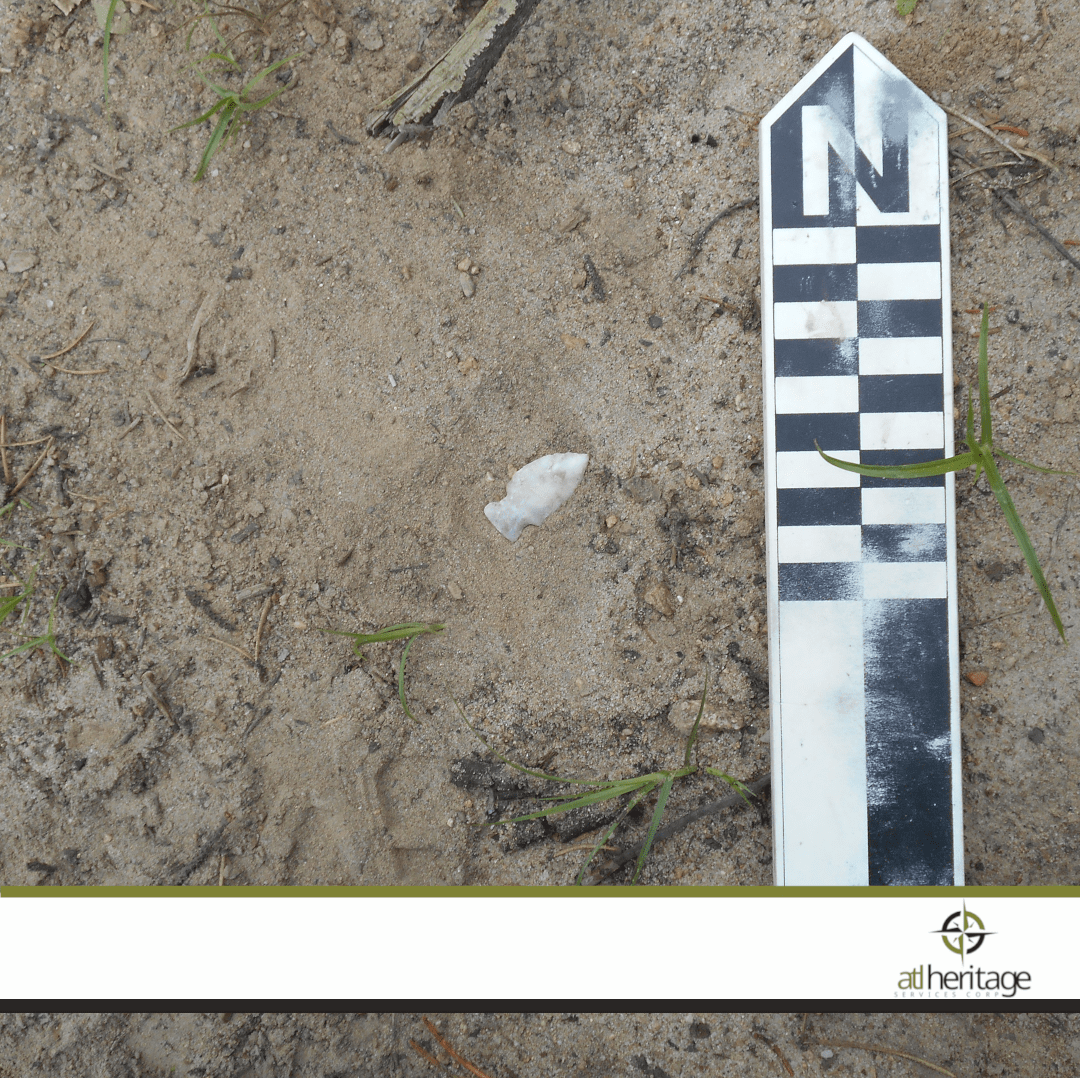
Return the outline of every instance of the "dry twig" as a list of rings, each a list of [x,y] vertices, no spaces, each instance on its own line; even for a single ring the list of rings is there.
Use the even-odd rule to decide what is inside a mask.
[[[0,463],[1,461],[5,484],[10,486],[14,479],[8,458],[6,444],[6,414],[0,414]]]
[[[416,1053],[426,1060],[430,1064],[437,1069],[442,1070],[443,1067],[437,1059],[429,1053],[414,1040],[410,1039],[410,1045]]]
[[[938,1073],[948,1077],[956,1077],[957,1074],[917,1056],[901,1051],[888,1048],[863,1044],[849,1041],[827,1039],[818,1039],[819,1044],[837,1047],[855,1049],[902,1058],[918,1063]]]
[[[107,373],[111,370],[110,368],[98,369],[80,370],[68,369],[54,365],[51,365],[55,371],[65,374],[72,375],[93,375]]]
[[[148,671],[142,675],[141,680],[143,688],[166,718],[172,723],[176,722],[171,710],[159,692]]]
[[[246,380],[234,389],[227,395],[231,398],[238,394],[251,388],[253,384],[253,379],[254,369],[250,369]]]
[[[5,445],[7,449],[38,445],[47,441],[53,436],[44,436],[37,439],[11,443],[6,443]]]
[[[774,1052],[780,1061],[785,1070],[790,1077],[794,1077],[794,1072],[790,1064],[782,1052],[777,1045],[769,1041],[762,1033],[754,1031],[752,1034]]]
[[[1016,147],[1000,136],[990,128],[969,116],[939,102],[938,104],[947,112],[971,125],[971,127],[982,132],[1007,150],[1017,156],[1018,162],[1022,162],[1024,156],[1041,162],[1053,169],[1057,169],[1055,163],[1045,155],[1029,149]]]
[[[742,806],[746,804],[741,794],[734,794],[710,802],[686,814],[655,834],[654,843],[668,838],[699,819],[712,815],[723,809]],[[643,844],[639,844],[608,860],[593,873],[589,883],[595,884],[627,863],[637,858]],[[770,786],[770,776],[766,775],[760,779],[746,785],[747,790],[754,796],[761,796]]]
[[[223,639],[210,635],[209,639],[223,645],[237,653],[250,662],[254,664],[257,662],[250,652],[242,647],[233,644]]]
[[[1037,222],[1021,203],[1006,192],[994,191],[995,196],[1028,224],[1035,229],[1071,264],[1076,268],[1080,270],[1080,262],[1047,230]]]
[[[49,453],[53,445],[53,440],[50,436],[47,444],[38,457],[14,488],[9,493],[9,498],[13,498],[26,484],[32,477],[40,465]]]
[[[173,434],[183,442],[186,440],[174,426],[170,422],[158,403],[150,392],[146,390],[146,396],[154,409],[158,415]]]
[[[254,662],[258,664],[261,646],[262,638],[270,609],[273,601],[273,595],[267,597],[264,604],[261,612],[256,634],[254,646]]]
[[[121,183],[124,183],[124,178],[92,162],[91,167],[97,172]]]
[[[693,237],[687,259],[676,276],[676,280],[684,276],[690,269],[691,265],[700,253],[706,239],[713,228],[722,220],[738,211],[757,204],[758,198],[754,196],[725,208],[717,214],[700,230]]]
[[[196,314],[186,342],[187,350],[186,364],[181,372],[175,380],[177,386],[183,383],[194,371],[198,357],[198,340],[201,329],[208,320],[221,294],[221,289],[208,293],[203,300]]]
[[[422,1019],[427,1028],[442,1047],[457,1063],[471,1072],[478,1077],[490,1079],[488,1074],[477,1068],[456,1052],[445,1038],[441,1035],[436,1027],[427,1017],[423,1015]]]
[[[77,347],[94,327],[97,323],[92,321],[81,334],[69,345],[54,353],[39,358],[42,362],[46,362],[64,355]],[[59,368],[56,370],[64,370]]]
[[[141,423],[143,418],[142,414],[139,414],[125,428],[117,437],[116,441],[119,442],[122,440]]]

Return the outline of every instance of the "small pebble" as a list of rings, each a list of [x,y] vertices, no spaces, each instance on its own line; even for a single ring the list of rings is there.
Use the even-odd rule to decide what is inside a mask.
[[[472,298],[475,293],[475,282],[470,274],[463,272],[459,274],[459,283],[463,294],[465,298]]]
[[[573,288],[578,289],[584,289],[588,280],[587,272],[583,269],[578,269],[572,272],[571,283]]]
[[[478,362],[474,356],[468,356],[458,362],[457,366],[460,373],[464,375],[479,367]]]
[[[691,731],[700,707],[700,698],[676,702],[669,707],[668,720],[680,733],[687,734]],[[734,717],[720,714],[715,706],[707,702],[699,727],[699,731],[739,730],[739,721]]]
[[[712,469],[719,470],[723,468],[724,460],[723,456],[714,456],[711,461]]]
[[[605,522],[608,529],[614,528],[618,524],[619,520],[618,516],[614,514],[606,516]]]
[[[447,590],[452,599],[459,601],[463,599],[463,591],[459,584],[455,582],[449,582],[447,585]]]
[[[384,41],[377,27],[372,23],[368,23],[361,28],[358,37],[359,42],[364,49],[368,51],[375,52],[380,51],[384,46]]]
[[[7,265],[7,271],[13,274],[20,273],[31,269],[38,264],[38,260],[37,256],[33,251],[13,251],[6,261]]]
[[[644,602],[665,617],[671,617],[675,611],[674,597],[669,587],[663,583],[654,583],[644,594]]]
[[[417,71],[421,65],[423,61],[421,54],[417,52],[411,52],[404,63],[408,71]]]
[[[570,156],[576,156],[580,154],[582,150],[582,146],[580,142],[576,140],[567,140],[561,144],[561,149]]]
[[[651,329],[660,329],[663,324],[663,319],[657,315],[652,315],[647,319],[648,325]]]
[[[457,270],[461,272],[468,272],[472,264],[471,260],[467,257],[460,260],[457,264]]]
[[[988,672],[984,671],[973,671],[966,673],[966,677],[971,684],[977,687],[983,686],[986,682],[988,678]]]
[[[826,1048],[821,1050],[821,1057],[826,1060],[830,1059],[834,1056],[834,1052],[830,1049]]]

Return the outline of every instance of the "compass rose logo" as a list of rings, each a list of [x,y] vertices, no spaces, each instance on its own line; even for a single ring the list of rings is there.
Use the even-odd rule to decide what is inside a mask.
[[[941,934],[943,943],[949,950],[963,958],[975,952],[983,945],[985,938],[994,932],[986,930],[983,920],[976,914],[967,910],[965,904],[961,910],[950,914],[944,921],[940,930],[930,931],[935,934]]]

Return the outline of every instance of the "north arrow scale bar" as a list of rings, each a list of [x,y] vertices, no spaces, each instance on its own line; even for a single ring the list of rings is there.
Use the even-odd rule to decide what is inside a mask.
[[[861,37],[849,33],[761,122],[762,328],[775,881],[779,886],[963,885],[954,475],[903,480],[869,478],[834,467],[819,456],[814,444],[836,458],[870,465],[928,461],[954,454],[946,114]]]

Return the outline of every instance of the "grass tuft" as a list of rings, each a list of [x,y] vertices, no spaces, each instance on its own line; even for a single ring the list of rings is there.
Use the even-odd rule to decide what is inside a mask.
[[[193,61],[189,65],[201,81],[218,95],[218,102],[201,115],[171,129],[170,133],[198,125],[217,116],[217,121],[201,159],[200,165],[193,179],[197,181],[202,178],[219,146],[235,135],[244,116],[266,106],[287,88],[282,86],[257,100],[252,100],[249,95],[264,78],[296,58],[298,53],[278,60],[259,71],[238,90],[231,90],[212,80],[202,68],[211,61],[238,71],[242,70],[232,53],[223,43],[223,52],[211,52],[199,60]],[[220,39],[220,33],[214,25],[214,32]]]
[[[60,593],[59,588],[50,609],[46,633],[31,638],[21,645],[0,655],[0,661],[45,645],[58,657],[67,663],[71,663],[70,659],[60,651],[56,644],[55,635],[55,615]],[[21,622],[24,626],[29,610],[29,603],[34,591],[34,581],[37,570],[36,564],[19,595],[0,600],[0,622],[4,621],[15,609],[19,603],[26,602]]]
[[[489,752],[506,765],[528,776],[550,782],[589,788],[586,792],[541,798],[556,804],[534,813],[478,824],[478,828],[494,825],[530,821],[584,807],[614,800],[626,800],[616,819],[608,825],[586,858],[575,879],[575,885],[581,885],[588,866],[632,810],[659,789],[645,841],[638,856],[631,884],[637,884],[675,784],[701,771],[728,783],[748,802],[752,794],[741,782],[717,769],[692,763],[693,751],[705,705],[709,681],[706,675],[699,711],[687,740],[682,768],[660,770],[621,780],[589,780],[561,777],[528,768],[512,761],[489,744],[471,722],[458,702],[453,700],[462,720]]]
[[[978,378],[980,405],[980,431],[977,438],[974,427],[974,406],[969,392],[965,442],[969,452],[928,462],[894,466],[873,466],[841,461],[824,453],[815,440],[815,445],[823,458],[836,467],[866,476],[898,479],[939,475],[975,467],[974,484],[983,472],[1023,555],[1036,587],[1048,610],[1062,641],[1066,642],[1064,628],[1034,548],[998,469],[996,457],[1045,474],[1076,476],[1075,472],[1045,468],[1015,457],[995,447],[993,441],[988,372],[988,307],[984,302],[979,343]]]
[[[405,666],[410,649],[417,638],[425,634],[437,634],[445,628],[445,624],[432,624],[412,622],[387,627],[374,633],[362,633],[320,628],[320,632],[352,638],[354,652],[362,661],[364,657],[360,647],[368,645],[400,640],[405,640],[406,644],[399,663],[398,674],[398,695],[403,710],[411,720],[417,720],[408,705],[404,686]]]

